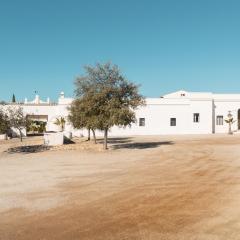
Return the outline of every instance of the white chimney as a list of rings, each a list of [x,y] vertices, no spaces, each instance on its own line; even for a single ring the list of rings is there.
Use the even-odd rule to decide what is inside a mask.
[[[39,104],[40,103],[40,99],[39,95],[36,95],[35,98],[35,104]]]
[[[63,91],[60,93],[60,97],[61,99],[65,98],[65,95]]]

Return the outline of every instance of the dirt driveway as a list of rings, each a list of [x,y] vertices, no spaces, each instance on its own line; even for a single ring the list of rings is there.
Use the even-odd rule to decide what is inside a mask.
[[[240,240],[240,135],[228,136],[216,135],[214,136],[167,136],[120,138],[112,140],[111,148],[108,152],[77,149],[73,150],[37,151],[33,153],[8,153],[4,151],[13,145],[17,146],[16,142],[0,143],[0,240],[14,239],[19,240],[46,240],[59,239],[70,240],[74,239],[109,240],[137,239],[144,240],[194,240],[227,240]]]

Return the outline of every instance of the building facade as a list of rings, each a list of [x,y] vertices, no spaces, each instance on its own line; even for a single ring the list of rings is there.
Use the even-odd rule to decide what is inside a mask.
[[[203,134],[226,133],[228,130],[228,125],[225,121],[228,117],[229,112],[233,116],[234,122],[232,128],[233,132],[238,132],[240,129],[240,94],[216,94],[205,92],[196,92],[179,91],[162,96],[159,98],[147,98],[145,106],[140,107],[136,111],[137,122],[126,128],[113,127],[108,134],[111,136],[145,135],[180,134]],[[73,100],[72,98],[65,98],[63,91],[60,95],[57,103],[51,103],[49,99],[43,102],[37,94],[33,101],[29,101],[26,99],[21,105],[26,116],[33,121],[41,121],[46,123],[46,131],[59,131],[59,127],[55,123],[57,118],[62,117],[66,118],[66,131],[71,131],[76,136],[86,135],[85,130],[75,130],[67,120],[68,112],[68,108]],[[8,104],[2,107],[7,108],[12,104]],[[102,133],[98,131],[97,135],[102,135]]]

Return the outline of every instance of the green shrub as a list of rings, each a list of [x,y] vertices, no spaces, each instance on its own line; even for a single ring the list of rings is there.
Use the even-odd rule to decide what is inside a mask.
[[[0,134],[6,134],[7,132],[10,127],[7,115],[1,110],[0,111]]]

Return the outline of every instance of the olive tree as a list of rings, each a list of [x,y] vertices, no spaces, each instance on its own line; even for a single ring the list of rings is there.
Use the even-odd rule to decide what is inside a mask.
[[[7,113],[9,122],[9,126],[18,130],[19,132],[20,139],[22,142],[22,130],[27,127],[26,126],[27,122],[26,117],[23,112],[23,109],[19,106],[12,106],[7,109]]]
[[[6,134],[8,129],[9,129],[10,125],[9,124],[9,120],[7,115],[1,108],[0,110],[0,134]]]
[[[90,131],[92,131],[95,144],[96,142],[96,136],[95,131],[98,127],[98,117],[95,112],[94,104],[93,100],[90,96],[86,95],[80,99],[77,99],[73,101],[69,109],[70,111],[69,117],[68,117],[70,122],[72,123],[75,128],[80,129],[86,128],[88,131],[88,142],[90,139]]]
[[[86,108],[86,113],[90,115],[88,122],[92,122],[94,125],[94,129],[98,129],[104,131],[104,148],[107,149],[108,135],[109,129],[114,126],[124,127],[129,126],[136,121],[134,109],[135,110],[140,106],[145,104],[145,100],[138,90],[138,85],[128,81],[122,74],[117,65],[112,65],[111,63],[101,64],[98,63],[94,66],[85,66],[85,75],[76,79],[75,84],[75,92],[78,103],[84,104]],[[80,112],[78,117],[81,118]]]

